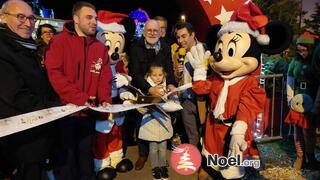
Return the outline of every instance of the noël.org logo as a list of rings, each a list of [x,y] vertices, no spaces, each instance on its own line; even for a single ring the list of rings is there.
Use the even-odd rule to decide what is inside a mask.
[[[172,168],[178,173],[184,175],[188,175],[192,174],[197,171],[201,164],[201,156],[199,150],[194,146],[190,144],[182,144],[174,148],[173,152],[171,154],[170,163]]]
[[[239,154],[235,157],[231,156],[232,157],[219,156],[216,154],[213,155],[209,154],[207,158],[207,166],[217,166],[222,167],[233,166],[237,166],[252,167],[257,169],[260,168],[260,160],[250,160],[246,159],[242,161],[241,162],[241,157]]]

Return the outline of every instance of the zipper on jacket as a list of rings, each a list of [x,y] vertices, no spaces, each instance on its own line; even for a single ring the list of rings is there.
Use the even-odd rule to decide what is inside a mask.
[[[85,90],[85,85],[86,71],[86,54],[87,56],[86,50],[87,44],[86,37],[84,37],[84,63],[83,78],[83,87],[82,88],[84,92]]]

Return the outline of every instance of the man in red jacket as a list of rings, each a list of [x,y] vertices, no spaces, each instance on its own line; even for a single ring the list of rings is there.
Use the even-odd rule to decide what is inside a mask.
[[[62,103],[71,103],[77,105],[95,106],[100,105],[105,107],[109,103],[111,103],[111,83],[112,79],[107,50],[104,45],[95,38],[97,22],[97,16],[95,8],[92,4],[85,2],[78,2],[74,4],[72,12],[73,17],[73,21],[65,23],[63,31],[54,37],[49,44],[45,57],[45,63],[49,79],[54,89],[59,96]],[[75,158],[76,165],[72,165],[68,163],[66,167],[76,168],[76,174],[67,177],[67,179],[94,179],[94,170],[92,150],[92,137],[95,131],[95,121],[98,117],[93,112],[85,111],[61,120],[62,143],[64,151]],[[67,172],[74,172],[69,170]]]

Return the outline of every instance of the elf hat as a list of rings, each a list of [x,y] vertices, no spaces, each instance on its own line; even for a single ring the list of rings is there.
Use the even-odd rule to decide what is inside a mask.
[[[315,38],[317,38],[319,37],[315,35],[307,31],[306,31],[297,38],[296,44],[309,44],[313,45],[315,42]]]
[[[98,30],[101,31],[109,31],[119,33],[126,33],[126,31],[123,25],[119,24],[123,19],[128,17],[127,15],[119,13],[115,13],[110,11],[103,10],[99,10],[97,14],[98,14],[98,24],[97,22]]]
[[[266,24],[267,26],[268,20],[267,16],[263,15],[262,11],[251,1],[248,1],[233,14],[229,22],[222,26],[219,32],[218,33],[218,37],[225,33],[232,32],[240,32],[247,33],[251,35],[256,38],[258,43],[261,45],[267,45],[270,43],[270,39],[268,35],[264,33]]]

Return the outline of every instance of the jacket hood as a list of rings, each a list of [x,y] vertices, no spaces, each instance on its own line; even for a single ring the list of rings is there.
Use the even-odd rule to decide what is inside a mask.
[[[74,21],[70,20],[69,20],[65,22],[63,27],[63,31],[68,33],[75,34],[76,36],[76,32],[74,26]]]
[[[74,25],[74,21],[72,20],[68,20],[70,21],[66,21],[63,27],[63,32],[65,32],[69,34],[71,34],[80,38],[85,38],[80,36],[79,37],[75,30]],[[96,40],[95,35],[93,36],[89,36],[85,37],[87,39],[87,42],[91,43],[95,41]]]

